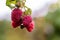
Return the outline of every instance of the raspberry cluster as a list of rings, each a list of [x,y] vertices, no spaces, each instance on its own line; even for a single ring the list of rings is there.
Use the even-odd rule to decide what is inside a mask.
[[[12,9],[13,9],[11,13],[12,26],[13,28],[17,28],[19,25],[21,29],[25,28],[30,32],[33,30],[34,26],[34,24],[32,20],[31,14],[32,12],[30,8],[25,5],[26,0],[6,0],[6,6],[7,6]],[[24,8],[24,12],[22,11]],[[12,4],[13,4],[13,5],[12,6]]]
[[[34,27],[34,22],[33,24],[32,17],[30,15],[26,15],[22,17],[23,11],[21,9],[17,8],[16,8],[12,10],[11,15],[12,24],[13,28],[15,28],[19,26],[22,28],[20,29],[26,28],[30,33],[32,31]]]

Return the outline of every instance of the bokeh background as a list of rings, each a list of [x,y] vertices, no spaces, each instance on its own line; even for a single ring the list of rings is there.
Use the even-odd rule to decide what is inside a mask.
[[[11,9],[8,7],[7,7],[5,3],[6,3],[6,0],[0,0],[0,40],[60,40],[60,0],[27,0],[26,5],[27,6],[31,8],[32,10],[32,15],[31,15],[35,23],[35,27],[33,31],[31,32],[29,32],[25,29],[21,30],[23,29],[20,29],[20,27],[13,29],[15,28],[12,28],[11,24],[11,20],[10,15],[11,17],[10,13],[11,15]]]

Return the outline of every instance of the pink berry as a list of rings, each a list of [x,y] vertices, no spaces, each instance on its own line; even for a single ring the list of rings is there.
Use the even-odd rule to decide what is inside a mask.
[[[34,28],[34,22],[33,21],[29,24],[30,25],[26,27],[27,31],[32,32]]]
[[[28,15],[29,16],[25,16],[23,19],[23,24],[24,26],[28,26],[30,23],[31,21],[32,23],[32,17]]]
[[[16,22],[12,21],[12,25],[14,29],[15,28],[21,25],[21,24],[20,20],[19,22]]]
[[[21,9],[17,8],[16,7],[13,11],[12,9],[11,16],[12,21],[16,22],[20,20],[21,17],[23,12],[22,11]]]

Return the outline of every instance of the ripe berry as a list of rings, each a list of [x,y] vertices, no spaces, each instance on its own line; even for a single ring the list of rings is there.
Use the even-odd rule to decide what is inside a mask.
[[[14,8],[16,9],[12,10],[11,16],[12,24],[13,28],[15,28],[21,25],[22,21],[22,17],[21,19],[22,14],[22,10],[18,8]]]
[[[30,32],[32,32],[34,28],[34,22],[33,21],[25,28]]]
[[[18,26],[17,23],[12,21],[12,27],[15,28]]]
[[[12,9],[11,16],[11,20],[15,22],[21,21],[20,20],[20,19],[22,15],[22,13],[23,13],[21,9],[17,8],[16,7],[13,11]]]
[[[14,22],[13,20],[12,23],[13,28],[15,28],[21,25],[22,21]]]
[[[32,23],[32,17],[28,15],[29,16],[24,16],[23,20],[23,24],[24,26],[28,26],[30,23],[31,21]]]

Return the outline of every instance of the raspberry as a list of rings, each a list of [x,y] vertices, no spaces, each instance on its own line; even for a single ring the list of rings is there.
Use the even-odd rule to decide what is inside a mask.
[[[32,17],[28,15],[26,16],[24,16],[23,21],[23,25],[26,27],[27,31],[31,32],[33,30],[34,26],[34,22],[32,21]]]
[[[12,21],[12,25],[14,29],[15,28],[21,25],[21,24],[20,20],[19,22],[16,22]]]
[[[17,23],[16,23],[12,21],[12,25],[14,29],[15,28],[18,26]]]
[[[28,26],[31,21],[32,23],[32,19],[31,16],[27,15],[29,16],[24,16],[23,20],[23,24],[24,26]]]
[[[29,32],[33,32],[32,31],[34,28],[34,22],[32,21],[26,28]]]
[[[19,21],[21,17],[23,12],[21,12],[23,11],[18,8],[16,8],[12,11],[11,16],[11,20],[15,22],[18,22]]]
[[[22,23],[22,19],[21,19],[17,22],[12,21],[12,25],[14,29],[15,28],[21,25]]]

